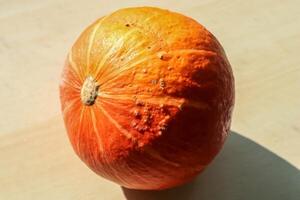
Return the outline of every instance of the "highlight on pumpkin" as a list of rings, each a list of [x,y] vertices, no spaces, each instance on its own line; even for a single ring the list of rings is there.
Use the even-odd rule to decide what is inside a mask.
[[[70,50],[67,57],[63,70],[60,88],[60,97],[63,116],[69,138],[75,152],[88,167],[100,176],[115,182],[125,187],[137,189],[163,189],[173,187],[184,183],[192,179],[208,165],[221,149],[228,134],[234,101],[234,81],[231,68],[221,45],[211,33],[196,21],[183,15],[159,8],[149,7],[138,7],[118,10],[97,20],[83,31]]]

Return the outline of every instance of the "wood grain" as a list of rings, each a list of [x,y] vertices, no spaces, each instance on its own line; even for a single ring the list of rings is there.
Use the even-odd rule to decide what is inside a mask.
[[[300,179],[299,175],[300,161],[300,59],[299,53],[300,45],[300,2],[296,0],[281,1],[277,0],[251,1],[234,0],[230,1],[220,1],[214,0],[194,1],[190,0],[180,1],[171,0],[165,1],[95,1],[47,0],[43,1],[33,0],[24,1],[13,0],[0,2],[0,81],[0,186],[0,199],[109,199],[186,199],[237,199],[249,197],[256,199],[277,198],[259,190],[269,184],[267,192],[277,194],[278,199],[295,199],[300,196]],[[187,186],[160,193],[148,193],[123,190],[115,184],[102,179],[89,170],[74,154],[68,141],[60,114],[60,107],[58,97],[58,84],[62,67],[67,51],[83,29],[96,19],[118,8],[147,5],[163,7],[183,13],[196,19],[214,33],[223,45],[234,70],[236,82],[236,102],[232,127],[238,137],[231,136],[222,153],[203,175],[199,176],[195,182]],[[239,160],[232,161],[231,155],[240,159],[244,166],[238,168]],[[234,148],[243,148],[244,144],[247,151],[234,151]],[[230,187],[218,183],[232,181]],[[261,173],[261,167],[271,173]],[[200,194],[194,191],[203,191],[199,187],[207,189]],[[246,148],[247,144],[256,144]],[[276,181],[270,177],[277,177]],[[205,183],[212,187],[205,187]],[[231,164],[236,167],[227,167]],[[222,170],[223,165],[227,171]]]

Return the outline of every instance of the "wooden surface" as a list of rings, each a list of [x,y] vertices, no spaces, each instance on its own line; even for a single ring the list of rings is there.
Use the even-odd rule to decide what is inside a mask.
[[[60,199],[67,200],[92,199],[115,200],[124,199],[133,200],[180,199],[205,200],[266,199],[295,200],[300,198],[300,45],[300,1],[259,0],[249,1],[236,0],[230,1],[205,0],[201,1],[190,0],[180,1],[112,1],[30,0],[26,1],[16,0],[5,1],[1,0],[0,8],[0,117],[0,200],[11,200]],[[60,113],[60,107],[58,97],[58,84],[61,70],[67,51],[83,29],[97,18],[119,8],[140,5],[152,5],[166,8],[183,13],[196,19],[214,33],[223,45],[234,70],[236,82],[236,103],[232,126],[233,131],[226,143],[222,152],[207,169],[193,182],[184,186],[170,190],[158,192],[148,191],[136,191],[124,189],[99,177],[89,170],[74,154],[67,138]]]

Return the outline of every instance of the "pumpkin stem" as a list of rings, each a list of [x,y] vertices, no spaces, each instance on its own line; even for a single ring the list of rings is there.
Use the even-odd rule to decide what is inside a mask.
[[[92,76],[88,76],[85,80],[82,86],[81,91],[81,101],[86,105],[90,106],[94,104],[98,94],[99,85],[96,81]]]

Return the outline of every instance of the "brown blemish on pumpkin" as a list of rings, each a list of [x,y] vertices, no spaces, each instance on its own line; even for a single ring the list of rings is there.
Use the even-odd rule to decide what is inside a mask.
[[[134,117],[136,118],[140,118],[141,116],[141,114],[139,110],[135,109],[133,112]]]
[[[165,80],[162,78],[159,79],[159,84],[161,89],[164,89],[166,85]]]
[[[170,70],[174,69],[170,66],[166,69]]]
[[[135,128],[137,126],[137,122],[136,121],[132,121],[130,125],[131,125],[131,127]]]
[[[172,57],[173,56],[164,51],[160,51],[162,52],[158,52],[157,55],[160,60],[167,61],[171,59]]]
[[[157,85],[157,80],[153,79],[155,80],[151,80],[151,84],[155,85],[156,83]]]

